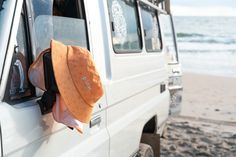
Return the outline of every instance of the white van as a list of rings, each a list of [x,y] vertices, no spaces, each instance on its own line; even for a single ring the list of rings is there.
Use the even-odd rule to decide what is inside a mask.
[[[168,69],[165,57],[163,37],[159,21],[159,15],[166,12],[147,0],[16,0],[0,0],[0,140],[0,156],[13,157],[19,156],[28,157],[56,157],[60,156],[99,157],[125,157],[141,155],[146,156],[151,153],[153,157],[152,149],[156,155],[156,148],[141,144],[143,135],[155,135],[168,118],[170,95],[168,89]],[[37,101],[43,92],[32,86],[27,79],[27,73],[29,66],[39,53],[49,47],[50,39],[55,39],[66,44],[82,46],[90,50],[101,76],[105,91],[104,95],[97,103],[94,109],[93,116],[89,124],[84,124],[84,133],[80,134],[76,131],[54,121],[51,113],[42,115]]]
[[[177,115],[181,112],[182,94],[183,89],[182,78],[182,72],[181,65],[179,60],[177,42],[175,31],[173,16],[172,16],[170,8],[170,1],[166,1],[159,3],[160,8],[164,9],[166,12],[166,14],[160,14],[159,17],[162,32],[163,38],[163,46],[164,44],[163,50],[166,54],[166,58],[168,65],[169,80],[169,84],[168,88],[170,92],[170,115]]]
[[[177,115],[181,112],[182,94],[183,87],[182,82],[182,71],[181,66],[178,55],[178,51],[177,42],[174,25],[173,17],[170,10],[170,5],[169,5],[165,3],[169,3],[169,1],[166,1],[161,3],[158,5],[168,13],[166,14],[161,14],[159,17],[162,33],[164,37],[164,46],[163,50],[166,54],[166,58],[168,65],[169,80],[169,84],[168,88],[170,92],[170,115]]]

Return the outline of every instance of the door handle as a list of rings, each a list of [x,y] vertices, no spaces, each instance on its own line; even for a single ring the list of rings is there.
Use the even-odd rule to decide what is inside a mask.
[[[166,88],[166,84],[164,83],[163,82],[160,86],[160,93],[161,93],[165,92]]]
[[[179,74],[181,72],[177,70],[172,70],[173,73],[175,73]]]
[[[21,61],[18,59],[17,59],[14,64],[14,66],[16,66],[18,68],[20,76],[20,91],[18,92],[22,92],[20,93],[24,92],[24,80],[25,80],[23,68]]]
[[[90,128],[91,128],[97,125],[101,125],[100,124],[102,120],[100,115],[98,116],[97,116],[91,119],[90,124]]]

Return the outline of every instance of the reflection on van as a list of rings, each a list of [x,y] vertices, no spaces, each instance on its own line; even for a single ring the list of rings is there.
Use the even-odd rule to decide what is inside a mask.
[[[60,0],[24,0],[13,1],[7,0],[0,4],[0,28],[0,137],[1,155],[10,157],[21,156],[31,157],[54,156],[109,157],[148,156],[152,157],[158,155],[158,144],[160,136],[158,134],[168,118],[170,110],[170,97],[172,100],[172,83],[182,86],[181,81],[182,76],[177,54],[176,40],[169,39],[165,33],[168,29],[163,25],[162,16],[171,17],[169,1],[127,0],[72,0],[68,1]],[[27,73],[30,65],[35,61],[40,52],[49,47],[51,38],[57,40],[66,45],[80,46],[88,49],[93,57],[96,67],[100,75],[105,93],[97,102],[93,110],[93,114],[89,123],[84,125],[82,134],[54,121],[51,112],[42,115],[37,101],[42,97],[42,91],[30,84]],[[149,143],[150,137],[155,138],[156,143]],[[173,58],[170,63],[167,59],[167,54]],[[172,38],[175,33],[171,32]],[[174,80],[178,81],[171,81],[172,76]],[[178,101],[173,99],[174,103]],[[172,49],[176,49],[173,53]]]

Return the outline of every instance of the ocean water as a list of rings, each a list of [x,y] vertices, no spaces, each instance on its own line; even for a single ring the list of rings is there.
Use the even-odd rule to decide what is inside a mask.
[[[183,68],[183,72],[190,72],[206,74],[223,76],[230,77],[236,77],[236,17],[181,17],[175,16],[174,19],[175,26],[179,51],[179,58]]]

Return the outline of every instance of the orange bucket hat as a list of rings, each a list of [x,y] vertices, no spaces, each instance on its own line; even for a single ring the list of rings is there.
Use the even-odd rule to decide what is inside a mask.
[[[67,108],[73,116],[80,121],[86,123],[90,121],[92,110],[96,102],[102,97],[103,93],[103,89],[100,77],[95,67],[95,64],[92,57],[90,52],[86,49],[78,46],[67,46],[57,41],[53,40],[52,39],[51,43],[52,63],[56,82],[60,93],[65,103]]]
[[[67,108],[63,99],[59,93],[56,93],[52,94],[52,92],[49,96],[52,101],[55,101],[50,103],[46,102],[43,102],[48,104],[39,103],[43,101],[38,101],[42,114],[48,113],[44,111],[47,110],[51,111],[50,110],[52,107],[52,113],[54,120],[67,126],[71,128],[76,128],[81,134],[83,131],[83,123],[82,123],[78,120],[75,119],[70,113]],[[30,67],[28,73],[29,79],[34,86],[39,88],[44,91],[47,91],[45,80],[44,62],[43,56],[51,51],[49,50],[51,49],[47,49],[42,52],[41,52],[37,58]],[[41,96],[44,97],[44,96],[45,95]],[[49,105],[49,106],[46,105],[50,104]],[[46,108],[44,107],[47,106]]]
[[[51,57],[53,70],[57,87],[59,91],[56,95],[55,102],[52,110],[53,116],[56,121],[64,124],[70,127],[74,127],[82,133],[82,126],[81,122],[86,123],[90,121],[91,116],[94,105],[103,95],[103,89],[100,77],[95,67],[95,64],[90,53],[87,49],[76,46],[67,46],[59,42],[52,40],[51,43]],[[40,53],[40,54],[32,65],[30,66],[28,74],[30,80],[33,85],[45,91],[46,91],[44,75],[43,55],[49,51],[50,49],[47,49]]]

